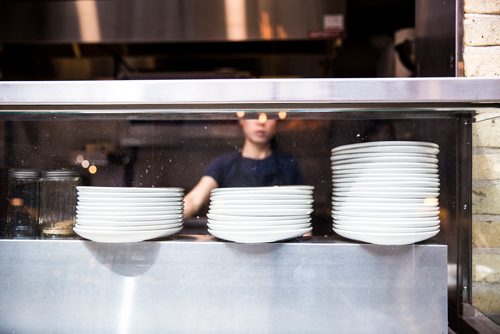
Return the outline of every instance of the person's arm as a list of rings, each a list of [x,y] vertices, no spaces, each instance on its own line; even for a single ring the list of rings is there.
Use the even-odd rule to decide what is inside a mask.
[[[208,202],[210,195],[211,190],[218,187],[218,185],[214,178],[210,176],[203,176],[197,184],[184,198],[184,220],[188,219],[198,212],[204,204]]]

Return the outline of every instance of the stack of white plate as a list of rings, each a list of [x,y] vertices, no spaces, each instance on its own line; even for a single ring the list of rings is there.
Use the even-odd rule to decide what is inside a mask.
[[[73,230],[82,237],[98,242],[136,242],[151,239],[160,238],[175,234],[182,229],[183,221],[183,188],[153,188],[119,187],[97,187],[79,186],[77,190],[77,207],[76,224]]]
[[[440,224],[438,199],[440,188],[437,156],[439,149],[437,144],[425,142],[405,141],[380,141],[346,145],[333,148],[331,157],[333,177],[332,181],[333,187],[332,207],[333,229],[336,233],[347,238],[377,244],[394,245],[415,243],[432,237],[438,233]]]
[[[299,237],[312,230],[310,215],[313,209],[313,186],[275,186],[268,187],[217,188],[212,191],[208,216],[209,233],[220,239],[243,243],[256,243],[271,242]]]

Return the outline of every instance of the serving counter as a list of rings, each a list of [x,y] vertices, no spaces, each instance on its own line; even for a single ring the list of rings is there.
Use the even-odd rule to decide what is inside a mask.
[[[163,177],[173,186],[180,186],[184,173],[194,180],[204,165],[189,156],[205,154],[211,143],[233,147],[230,124],[243,115],[255,117],[262,113],[285,116],[291,122],[283,142],[298,153],[310,184],[314,186],[313,236],[267,244],[241,244],[221,241],[206,234],[205,225],[196,233],[187,229],[172,238],[137,243],[109,244],[80,240],[0,240],[0,332],[44,333],[136,333],[192,332],[235,333],[447,333],[449,324],[456,326],[463,314],[463,305],[471,305],[471,200],[472,124],[479,115],[484,119],[498,114],[500,103],[499,79],[432,78],[406,79],[315,79],[23,82],[0,82],[0,120],[4,126],[5,166],[11,168],[31,162],[43,168],[63,161],[61,149],[67,162],[76,146],[86,143],[93,149],[96,137],[113,142],[112,162],[105,160],[98,168],[104,176],[84,175],[89,185],[101,185],[106,182],[143,185],[148,180],[154,185]],[[440,214],[440,233],[429,240],[412,245],[388,246],[359,243],[335,235],[331,230],[331,174],[329,157],[332,146],[364,140],[363,133],[383,135],[379,121],[393,121],[400,140],[422,140],[439,144]],[[116,178],[118,161],[125,170]]]
[[[337,241],[332,238],[314,237],[290,242],[266,244],[242,244],[219,242],[206,235],[181,235],[169,240],[120,244],[106,244],[75,240],[0,240],[0,247],[0,306],[0,332],[5,333],[203,333],[402,333],[447,333],[447,251],[445,245],[425,244],[393,247]]]

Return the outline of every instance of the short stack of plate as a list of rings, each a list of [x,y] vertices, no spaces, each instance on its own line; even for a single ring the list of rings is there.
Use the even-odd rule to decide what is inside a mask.
[[[97,187],[79,186],[77,190],[77,208],[76,223],[74,230],[77,234],[84,238],[98,242],[116,243],[121,242],[137,242],[145,240],[160,238],[172,235],[180,231],[183,224],[183,188],[150,188],[128,187]]]
[[[380,141],[346,145],[334,148],[331,155],[333,192],[332,205],[333,231],[346,238],[377,244],[391,245],[410,244],[428,239],[439,233],[440,224],[438,199],[440,188],[437,156],[439,149],[437,144],[426,142],[404,141]]]
[[[208,220],[209,233],[220,239],[242,243],[255,243],[272,242],[299,237],[311,231],[311,215],[313,208],[313,186],[275,186],[273,187],[256,187],[222,188],[214,189],[211,193]]]

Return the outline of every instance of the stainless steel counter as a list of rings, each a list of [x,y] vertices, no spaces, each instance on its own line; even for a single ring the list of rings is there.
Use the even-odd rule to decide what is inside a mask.
[[[224,242],[202,235],[180,235],[170,240],[123,244],[104,244],[78,240],[0,240],[0,333],[282,333],[447,333],[447,247],[443,245],[424,244],[403,246],[383,246],[367,244],[353,244],[327,238],[317,237],[272,244],[240,244]]]

